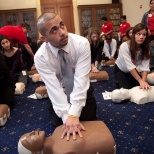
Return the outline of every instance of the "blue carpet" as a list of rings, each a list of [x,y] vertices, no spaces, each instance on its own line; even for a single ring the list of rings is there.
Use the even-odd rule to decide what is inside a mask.
[[[102,96],[102,92],[107,91],[111,91],[117,88],[113,71],[113,67],[103,67],[109,74],[110,79],[107,81],[101,81],[92,83],[95,89],[94,93],[96,98],[97,104],[97,115],[98,119],[104,121],[109,128],[115,139],[117,146],[117,154],[150,154],[154,153],[154,103],[150,103],[143,105],[137,105],[128,101],[124,103],[118,104],[113,103],[111,100],[104,100]],[[49,121],[48,108],[48,99],[38,100],[27,98],[30,94],[33,94],[36,87],[42,85],[42,83],[32,83],[30,78],[29,84],[26,90],[23,94],[19,96],[15,96],[15,101],[16,101],[14,109],[11,111],[11,115],[4,127],[0,127],[0,154],[17,154],[17,144],[20,136],[27,132],[29,132],[38,128],[45,131],[47,137],[52,133],[54,129],[51,125]]]

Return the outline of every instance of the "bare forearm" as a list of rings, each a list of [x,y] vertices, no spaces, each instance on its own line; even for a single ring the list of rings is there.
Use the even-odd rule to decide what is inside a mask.
[[[131,74],[137,81],[141,78],[135,69],[134,69],[130,71]]]
[[[142,80],[145,81],[147,80],[147,76],[148,72],[147,71],[143,71],[142,74]]]

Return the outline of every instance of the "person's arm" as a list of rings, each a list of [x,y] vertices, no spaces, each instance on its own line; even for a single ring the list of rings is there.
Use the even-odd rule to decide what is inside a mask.
[[[141,23],[142,23],[146,26],[149,26],[147,24],[148,20],[147,22],[148,14],[148,12],[144,13],[144,14],[142,18]]]
[[[76,133],[79,134],[80,137],[82,137],[81,130],[86,130],[80,122],[79,119],[82,109],[85,105],[86,100],[87,96],[87,91],[89,87],[90,83],[89,79],[89,75],[91,63],[90,57],[91,58],[90,50],[90,46],[88,40],[86,40],[86,43],[80,43],[78,50],[80,56],[79,56],[75,70],[74,79],[74,84],[73,91],[70,95],[70,100],[71,106],[69,110],[69,115],[65,122],[64,132],[62,136],[62,139],[66,133],[69,141],[70,132],[71,133],[73,134],[73,138],[76,139]]]
[[[7,66],[6,65],[6,64],[3,54],[0,53],[0,84],[3,83],[3,80],[5,76],[5,73],[4,73]]]
[[[112,39],[113,43],[112,41],[112,52],[111,57],[113,58],[117,50],[117,43],[115,39]]]
[[[137,69],[134,69],[130,71],[131,75],[139,82],[141,90],[142,89],[149,89],[150,87],[150,86],[146,81],[147,72],[144,71],[142,74],[142,77],[140,77],[136,70]]]
[[[110,58],[109,50],[107,42],[105,41],[103,49],[103,53],[104,53],[106,57]]]
[[[34,54],[30,46],[28,45],[30,44],[24,44],[24,46],[27,51],[31,56],[33,58],[34,58]]]
[[[142,79],[145,82],[141,83],[140,85],[144,83],[146,86],[147,84],[150,85],[147,83],[147,74],[148,74],[148,72],[151,70],[149,69],[149,61],[150,61],[149,59],[144,59],[144,60],[142,60],[141,64],[139,65],[140,70],[142,71]],[[144,85],[141,87],[141,89],[146,89],[146,87],[144,88],[143,86],[145,86]],[[150,88],[150,86],[147,86],[148,88]],[[143,87],[143,88],[142,88]]]
[[[114,29],[112,24],[110,23],[108,23],[108,26],[110,30],[108,30],[110,31],[104,34],[108,35],[112,33]]]
[[[12,71],[13,75],[16,73],[18,68],[19,62],[22,57],[20,56],[22,56],[21,51],[17,49],[15,53],[14,54],[14,59],[12,65],[13,65],[12,68],[11,73]]]
[[[94,72],[98,72],[100,70],[98,70],[96,65],[95,64],[95,58],[93,57],[93,53],[96,54],[93,52],[97,52],[95,51],[96,49],[93,45],[92,43],[90,47],[91,53],[91,71]]]
[[[102,42],[100,42],[96,48],[96,51],[94,52],[96,52],[95,65],[97,67],[99,62],[102,60],[102,53],[104,45],[104,44],[103,40]]]
[[[112,30],[108,31],[110,32],[105,33],[105,35],[108,35],[112,33],[114,31]]]
[[[99,72],[99,71],[95,65],[99,65],[96,63],[97,64],[92,63],[91,66],[91,72]]]
[[[45,84],[47,89],[48,95],[50,99],[52,102],[53,107],[55,112],[58,116],[59,117],[64,121],[66,120],[68,116],[68,112],[70,107],[70,103],[68,103],[66,94],[65,94],[61,84],[58,79],[56,75],[56,70],[55,66],[57,66],[59,65],[57,60],[55,59],[54,61],[48,54],[47,48],[47,44],[45,43],[39,48],[34,57],[35,66],[37,70]]]

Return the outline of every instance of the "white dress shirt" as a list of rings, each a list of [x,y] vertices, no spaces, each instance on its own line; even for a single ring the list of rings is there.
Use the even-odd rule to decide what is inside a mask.
[[[136,61],[134,64],[131,58],[131,56],[129,46],[127,42],[125,42],[121,44],[118,55],[118,59],[117,57],[115,64],[116,63],[120,70],[126,73],[127,73],[136,68],[137,67],[138,67],[140,71],[150,71],[149,68],[149,60],[145,59],[142,60],[141,57],[141,51],[138,51]]]
[[[110,60],[111,57],[114,57],[115,54],[117,49],[117,41],[114,39],[113,38],[110,44],[110,46],[112,51],[110,56],[109,47],[109,45],[105,39],[104,44],[103,52],[105,55],[106,58],[107,56]]]
[[[36,53],[34,58],[35,64],[36,67],[46,86],[49,97],[53,105],[53,107],[57,115],[65,122],[69,114],[77,116],[80,116],[82,109],[85,105],[86,100],[87,96],[87,91],[89,87],[90,83],[89,78],[89,74],[91,67],[91,57],[90,46],[89,41],[85,38],[75,34],[69,33],[68,36],[68,44],[61,49],[65,50],[68,54],[68,59],[73,70],[74,74],[74,85],[72,93],[70,95],[70,102],[68,102],[67,97],[64,91],[62,84],[62,76],[61,72],[59,59],[58,52],[59,49],[54,47],[49,43],[43,43]]]

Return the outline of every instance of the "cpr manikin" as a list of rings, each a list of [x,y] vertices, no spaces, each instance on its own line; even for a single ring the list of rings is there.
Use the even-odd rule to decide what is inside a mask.
[[[150,73],[147,75],[147,81],[148,83],[153,85],[154,83],[154,72]]]
[[[96,73],[92,72],[89,73],[90,80],[95,80],[99,81],[104,80],[108,80],[109,78],[108,73],[105,71],[100,71]],[[32,75],[32,81],[35,82],[43,82],[42,78],[41,77],[37,72],[36,74]]]
[[[15,90],[15,94],[22,94],[25,90],[25,84],[21,82],[18,82],[14,85],[16,86]]]
[[[40,82],[38,81],[43,82],[42,78],[41,77],[38,73],[36,73],[32,75],[32,81],[35,82]]]
[[[18,150],[19,154],[33,154],[37,152],[39,152],[36,154],[114,154],[115,152],[115,142],[111,133],[105,124],[101,121],[91,121],[87,122],[82,122],[86,130],[82,132],[84,138],[80,138],[78,135],[76,141],[71,138],[68,142],[66,139],[67,138],[61,139],[60,133],[61,135],[63,131],[63,127],[62,125],[56,128],[52,135],[53,136],[45,137],[45,132],[43,131],[38,131],[38,130],[25,134],[19,139],[18,146]]]
[[[8,117],[9,119],[10,113],[10,109],[8,105],[4,104],[0,104],[0,126],[4,126],[7,121]]]
[[[41,99],[46,98],[48,97],[47,90],[45,86],[39,86],[41,87],[37,87],[35,90],[35,94],[37,99]]]
[[[152,102],[154,101],[154,86],[151,86],[151,88],[147,90],[140,89],[139,86],[135,86],[137,87],[132,87],[134,88],[127,90],[129,89],[122,89],[124,88],[118,89],[117,89],[111,92],[111,98],[113,102],[115,102],[119,103],[125,100],[130,100],[130,101],[135,103],[138,104],[143,104],[147,103]]]

